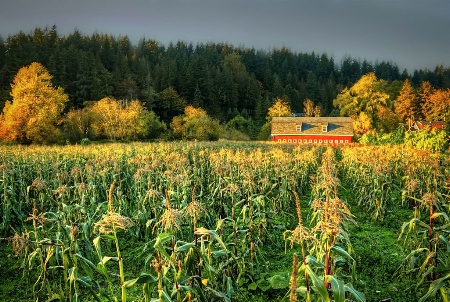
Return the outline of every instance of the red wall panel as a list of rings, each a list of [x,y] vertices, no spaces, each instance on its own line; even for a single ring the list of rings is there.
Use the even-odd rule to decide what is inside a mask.
[[[336,136],[314,135],[303,136],[287,135],[273,135],[271,139],[275,142],[289,143],[296,144],[330,144],[335,145],[339,144],[352,143],[352,136]]]

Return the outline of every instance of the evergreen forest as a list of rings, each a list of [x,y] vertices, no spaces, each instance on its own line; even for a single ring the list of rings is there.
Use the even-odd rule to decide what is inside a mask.
[[[50,28],[37,28],[31,33],[20,32],[0,39],[0,111],[11,98],[11,84],[19,69],[34,62],[42,64],[52,76],[52,85],[63,88],[68,97],[64,112],[81,109],[90,103],[98,101],[106,97],[124,101],[139,100],[147,110],[152,111],[164,124],[169,125],[174,117],[184,113],[186,106],[201,108],[211,117],[223,125],[238,117],[247,123],[251,123],[252,127],[241,127],[249,137],[255,139],[265,123],[268,110],[279,97],[290,106],[291,113],[305,113],[305,100],[312,101],[322,116],[349,115],[353,112],[344,112],[335,99],[365,75],[370,73],[374,74],[390,98],[389,107],[394,113],[394,104],[401,91],[404,81],[408,80],[413,89],[419,89],[425,82],[435,89],[449,90],[450,86],[450,67],[436,66],[434,70],[401,71],[394,62],[371,62],[348,56],[338,61],[324,53],[297,53],[285,48],[263,50],[214,42],[194,44],[180,41],[164,45],[154,40],[142,38],[135,46],[127,36],[115,36],[99,33],[87,35],[75,30],[67,36],[59,35],[56,25]],[[376,129],[389,131],[396,127],[377,126]]]

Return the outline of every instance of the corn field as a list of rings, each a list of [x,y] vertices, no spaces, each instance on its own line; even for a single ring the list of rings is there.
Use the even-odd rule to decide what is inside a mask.
[[[293,146],[268,143],[214,143],[178,142],[174,143],[146,143],[43,147],[35,146],[0,146],[0,246],[2,282],[0,299],[22,301],[378,301],[447,301],[450,295],[450,229],[449,212],[450,172],[450,156],[402,147],[372,147],[350,146],[339,148],[316,146]],[[374,251],[358,247],[367,235],[361,235],[369,228],[383,230],[394,240],[395,255],[383,255],[380,276],[372,277],[366,268],[378,263],[365,263]],[[377,279],[403,287],[389,293],[377,289]]]

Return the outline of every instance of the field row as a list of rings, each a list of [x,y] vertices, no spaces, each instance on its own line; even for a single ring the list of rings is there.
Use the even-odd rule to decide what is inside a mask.
[[[362,223],[349,210],[357,206],[359,212],[369,213],[373,222],[382,223],[397,209],[411,210],[410,219],[397,232],[406,251],[405,265],[398,264],[399,274],[423,285],[414,294],[427,299],[437,293],[448,297],[449,233],[448,222],[450,181],[449,156],[401,147],[370,147],[350,146],[340,148],[253,143],[191,143],[118,144],[56,147],[21,146],[0,146],[0,207],[2,241],[11,243],[15,254],[10,260],[20,264],[24,289],[16,294],[21,300],[101,301],[116,300],[143,301],[280,300],[343,301],[348,298],[358,301],[372,300],[358,288],[358,255],[354,255],[348,226]]]

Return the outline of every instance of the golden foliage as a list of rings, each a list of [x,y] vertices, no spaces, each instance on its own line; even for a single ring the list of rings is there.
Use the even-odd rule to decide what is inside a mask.
[[[280,98],[277,98],[275,102],[268,110],[268,115],[267,119],[270,121],[273,117],[284,117],[291,116],[291,109],[288,103],[284,100]]]
[[[53,88],[51,81],[52,77],[45,67],[39,63],[33,63],[28,66],[23,67],[18,71],[11,86],[11,90],[12,102],[7,101],[0,119],[0,140],[41,143],[48,143],[57,141],[60,134],[57,126],[60,122],[60,116],[68,99],[68,95],[64,93],[63,88]]]

